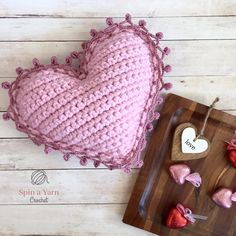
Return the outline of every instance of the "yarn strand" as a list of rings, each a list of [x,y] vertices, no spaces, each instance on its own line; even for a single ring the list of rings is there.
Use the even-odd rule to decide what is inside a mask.
[[[204,133],[208,119],[212,110],[214,109],[215,105],[219,100],[219,97],[216,97],[212,104],[210,105],[206,116],[201,130],[199,134],[198,134],[194,140],[195,141],[199,138],[205,135],[204,134]]]

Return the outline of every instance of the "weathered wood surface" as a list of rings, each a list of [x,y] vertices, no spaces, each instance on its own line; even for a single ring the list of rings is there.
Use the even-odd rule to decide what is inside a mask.
[[[54,235],[56,236],[61,235],[92,236],[90,235],[99,236],[111,236],[111,231],[113,236],[119,236],[123,235],[128,236],[154,236],[154,234],[126,225],[122,223],[122,216],[125,210],[126,204],[81,204],[77,205],[34,205],[30,206],[26,205],[6,205],[0,206],[0,221],[1,229],[0,236],[13,235],[35,235],[37,231],[37,235]]]
[[[209,105],[216,96],[221,97],[221,102],[216,105],[220,109],[225,109],[230,113],[236,115],[236,99],[233,90],[236,86],[236,69],[235,65],[236,51],[236,5],[235,0],[216,0],[212,1],[200,0],[176,0],[154,1],[133,0],[123,3],[118,0],[112,1],[96,0],[54,0],[30,1],[0,0],[0,82],[7,80],[13,81],[15,77],[15,68],[19,66],[26,68],[30,66],[33,58],[38,57],[42,63],[48,63],[50,57],[54,55],[59,57],[60,61],[72,51],[80,49],[81,41],[89,38],[89,32],[90,28],[101,29],[105,26],[105,18],[109,16],[114,17],[116,22],[128,12],[132,14],[134,23],[144,17],[151,32],[163,31],[165,37],[161,43],[163,47],[167,45],[173,50],[166,62],[172,65],[173,70],[166,79],[174,84],[172,92],[204,104]],[[65,162],[59,153],[50,153],[47,157],[43,152],[43,148],[36,146],[21,133],[15,130],[13,122],[6,122],[2,120],[2,111],[6,110],[8,103],[6,91],[0,89],[0,202],[6,205],[0,205],[0,235],[30,235],[34,234],[55,235],[107,236],[114,235],[143,236],[153,234],[122,224],[121,220],[138,171],[134,169],[130,176],[118,171],[109,172],[101,166],[95,170],[91,162],[83,168],[75,158]],[[59,197],[55,196],[51,199],[53,205],[32,205],[15,194],[18,187],[27,188],[35,187],[29,182],[31,173],[36,169],[46,169],[50,183],[48,186],[57,186],[63,194]]]
[[[205,40],[201,41],[196,40],[192,41],[165,41],[161,43],[162,47],[169,46],[173,52],[166,58],[165,62],[172,65],[173,69],[171,73],[168,74],[171,76],[192,76],[217,75],[219,76],[236,75],[236,69],[234,61],[236,55],[235,44],[236,44],[234,40]],[[15,77],[15,68],[19,66],[24,68],[28,68],[32,66],[32,59],[36,57],[40,60],[41,63],[49,63],[51,56],[56,56],[59,58],[59,62],[64,63],[65,57],[70,54],[70,52],[81,49],[79,42],[0,42],[0,52],[1,50],[0,58],[1,62],[0,67],[0,77]]]
[[[133,185],[137,175],[138,170],[133,170],[130,175],[120,171],[114,171],[112,173],[106,169],[100,169],[96,170],[94,169],[81,171],[76,169],[54,170],[45,170],[48,183],[46,181],[41,185],[33,185],[31,182],[31,176],[34,170],[30,170],[1,171],[0,174],[1,183],[0,188],[0,205],[9,204],[7,205],[16,204],[40,204],[41,197],[44,201],[41,204],[86,204],[90,203],[121,204],[128,202]]]
[[[98,0],[82,0],[78,1],[74,0],[52,0],[49,2],[46,0],[42,0],[39,2],[24,2],[12,0],[1,0],[0,16],[7,17],[29,17],[33,16],[40,17],[97,17],[112,16],[117,17],[122,16],[128,12],[137,17],[148,16],[146,17],[169,16],[200,16],[204,15],[209,16],[219,15],[222,16],[235,15],[236,9],[236,5],[234,0],[216,0],[212,1],[198,0],[199,1],[191,0],[185,0],[177,1],[173,0],[155,1],[132,0],[127,2],[122,2],[119,0],[110,1]]]
[[[106,24],[105,22],[105,18],[31,18],[30,20],[27,18],[0,18],[0,41],[70,41],[87,40],[90,36],[89,31],[93,28],[97,30],[102,30]],[[164,33],[164,40],[197,40],[207,39],[205,40],[214,39],[236,39],[236,22],[235,17],[230,16],[228,17],[176,17],[154,18],[145,18],[149,31],[154,33],[160,31]],[[124,19],[124,18],[115,18],[113,22],[118,22]],[[137,24],[140,18],[136,18],[132,21]]]

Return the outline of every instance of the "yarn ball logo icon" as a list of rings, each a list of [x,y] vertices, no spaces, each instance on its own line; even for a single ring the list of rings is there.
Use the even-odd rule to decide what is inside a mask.
[[[47,175],[45,171],[43,170],[35,170],[31,175],[31,183],[34,185],[41,185],[46,182],[49,183]]]

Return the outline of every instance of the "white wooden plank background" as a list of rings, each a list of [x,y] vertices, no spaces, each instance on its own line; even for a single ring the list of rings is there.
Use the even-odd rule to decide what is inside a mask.
[[[30,20],[27,18],[0,18],[0,31],[1,29],[0,41],[68,41],[86,40],[90,37],[89,33],[89,29],[94,28],[98,30],[103,29],[105,20],[102,18],[31,18]],[[141,17],[147,22],[149,30],[152,32],[160,31],[164,32],[164,40],[180,40],[213,39],[236,39],[235,17],[230,16],[226,17],[165,17],[153,18]],[[115,18],[115,21],[123,20],[123,18]],[[139,17],[133,20],[138,21]]]
[[[116,17],[121,16],[128,12],[135,16],[139,17],[178,16],[212,16],[219,15],[224,16],[231,15],[235,15],[236,6],[235,1],[231,0],[207,0],[185,0],[177,1],[173,0],[157,1],[147,1],[139,0],[121,1],[117,0],[113,1],[95,0],[79,0],[81,1],[73,0],[51,0],[50,3],[46,0],[42,0],[37,2],[32,2],[9,0],[1,0],[1,6],[0,15],[8,17],[29,17],[33,16],[52,17],[101,17],[112,16]]]
[[[173,66],[173,70],[165,79],[172,82],[174,86],[172,92],[208,105],[217,96],[221,98],[218,108],[230,113],[236,115],[236,96],[234,90],[236,86],[236,0],[164,0],[109,1],[101,0],[50,0],[32,1],[0,0],[0,82],[7,80],[13,81],[15,77],[15,70],[16,66],[30,67],[32,58],[37,57],[45,64],[53,54],[62,59],[72,51],[80,49],[81,42],[89,38],[89,33],[90,28],[101,29],[105,26],[105,17],[112,16],[118,21],[128,12],[132,14],[135,22],[144,17],[151,32],[164,32],[165,37],[161,43],[163,47],[167,45],[173,50],[166,62]],[[0,235],[11,235],[28,234],[100,236],[107,235],[132,235],[143,236],[152,234],[127,226],[121,222],[132,188],[138,173],[136,168],[129,176],[119,171],[108,171],[102,166],[95,170],[90,162],[86,167],[81,167],[75,157],[66,163],[58,152],[52,153],[46,156],[43,152],[43,148],[33,145],[24,134],[16,131],[12,122],[4,122],[1,116],[0,121]],[[24,197],[20,192],[31,190],[58,190],[60,195],[48,196],[48,203],[42,204],[36,203],[32,205],[29,201],[30,194]],[[45,169],[50,183],[40,186],[33,186],[30,182],[30,176],[35,169]],[[6,109],[9,101],[5,90],[0,90],[0,117]]]
[[[179,40],[177,41],[165,41],[161,43],[163,47],[168,45],[172,51],[172,56],[167,57],[166,62],[173,66],[173,70],[168,76],[194,76],[215,75],[219,76],[232,75],[236,75],[235,58],[236,58],[235,45],[235,40]],[[26,68],[33,65],[31,64],[32,58],[36,57],[43,63],[49,63],[51,55],[54,55],[61,59],[60,63],[65,61],[62,60],[72,51],[76,49],[78,50],[81,48],[79,42],[0,42],[0,48],[1,52],[0,59],[1,60],[0,67],[0,77],[11,77],[15,76],[15,70],[11,69],[19,66]],[[14,57],[11,55],[14,51]]]

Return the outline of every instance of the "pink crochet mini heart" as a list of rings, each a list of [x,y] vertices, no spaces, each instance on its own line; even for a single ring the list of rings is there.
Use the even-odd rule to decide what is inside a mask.
[[[169,51],[168,47],[162,50],[158,45],[161,33],[155,36],[149,33],[145,27],[145,23],[142,19],[137,26],[132,23],[128,14],[125,21],[118,23],[113,23],[111,18],[107,19],[108,27],[102,31],[98,32],[91,30],[92,39],[84,44],[82,52],[74,52],[66,60],[67,64],[59,65],[53,56],[51,65],[40,65],[37,59],[33,60],[34,68],[27,70],[17,69],[18,77],[13,83],[4,82],[2,86],[9,89],[10,103],[8,110],[4,115],[5,120],[10,118],[15,121],[17,129],[24,132],[37,144],[44,144],[46,154],[50,150],[60,150],[64,155],[64,159],[68,160],[71,155],[76,155],[84,166],[89,158],[93,160],[96,167],[101,162],[111,169],[116,168],[121,168],[128,171],[133,163],[141,166],[142,162],[139,158],[141,150],[145,145],[145,130],[152,127],[150,123],[160,114],[154,112],[155,106],[161,102],[159,92],[163,87],[168,89],[170,84],[163,84],[162,79],[164,71],[170,71],[170,66],[164,66],[162,59]],[[79,69],[75,69],[71,64],[72,58],[77,58],[80,65]]]

